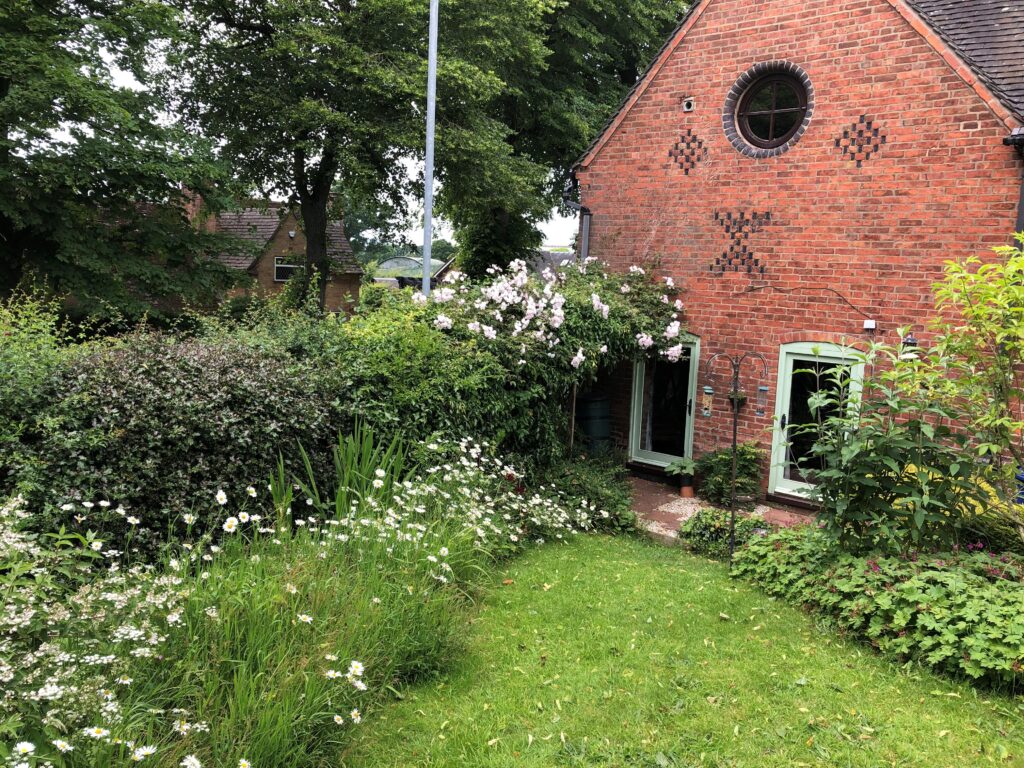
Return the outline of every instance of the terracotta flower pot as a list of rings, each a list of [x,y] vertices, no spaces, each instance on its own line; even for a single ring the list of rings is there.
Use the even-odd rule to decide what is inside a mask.
[[[692,485],[680,485],[680,496],[684,498],[692,498],[694,495],[694,490]]]

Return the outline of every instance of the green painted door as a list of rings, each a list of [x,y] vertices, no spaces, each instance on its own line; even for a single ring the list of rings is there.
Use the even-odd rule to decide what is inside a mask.
[[[694,394],[699,354],[699,343],[694,339],[684,344],[684,355],[674,363],[659,357],[636,363],[634,371],[631,424],[630,429],[630,458],[635,461],[663,467],[679,458],[692,454]]]
[[[837,345],[800,342],[781,346],[780,350],[779,373],[769,488],[772,493],[806,498],[813,487],[807,476],[807,471],[819,465],[811,450],[815,440],[815,435],[793,427],[815,424],[828,413],[814,414],[808,402],[814,393],[827,389],[834,389],[837,385],[831,374],[838,365],[850,368],[856,386],[863,374],[863,366],[852,350]]]

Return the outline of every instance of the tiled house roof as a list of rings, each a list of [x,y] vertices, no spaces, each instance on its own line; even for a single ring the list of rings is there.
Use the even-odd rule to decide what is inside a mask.
[[[217,257],[225,266],[243,270],[250,269],[263,254],[263,250],[273,237],[289,212],[284,205],[270,203],[266,208],[248,207],[235,211],[221,213],[216,216],[215,231],[253,242],[261,249],[254,257],[246,254],[224,253]],[[328,243],[327,251],[337,268],[343,273],[362,273],[362,268],[355,259],[349,240],[345,235],[343,221],[335,220],[328,223],[327,235]]]
[[[356,260],[350,242],[345,234],[342,220],[328,222],[327,233],[327,252],[336,266],[344,272],[361,273],[363,269]]]
[[[906,0],[907,5],[956,53],[1005,108],[1024,122],[1024,0]],[[680,32],[714,0],[693,0],[678,25],[652,60],[649,66],[627,93],[620,104],[574,165],[584,165],[629,108],[637,95],[672,48],[679,43]],[[897,5],[899,0],[889,0],[890,4]]]
[[[1002,103],[1017,116],[1024,119],[1024,0],[908,0],[908,4],[943,38]]]

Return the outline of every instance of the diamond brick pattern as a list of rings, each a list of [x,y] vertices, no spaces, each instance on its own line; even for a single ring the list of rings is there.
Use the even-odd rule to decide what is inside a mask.
[[[722,227],[729,241],[728,246],[709,268],[713,275],[722,275],[728,271],[762,275],[766,272],[760,258],[756,257],[749,241],[751,235],[771,223],[772,212],[725,212],[715,211],[714,220]]]
[[[841,150],[841,156],[854,162],[859,169],[864,163],[879,152],[882,146],[886,144],[887,136],[883,129],[865,115],[861,115],[858,122],[843,131],[842,135],[835,139],[835,147]]]
[[[690,129],[686,129],[679,140],[669,151],[669,157],[679,164],[685,175],[689,175],[691,171],[695,169],[698,164],[706,159],[708,155],[708,151],[702,139]]]

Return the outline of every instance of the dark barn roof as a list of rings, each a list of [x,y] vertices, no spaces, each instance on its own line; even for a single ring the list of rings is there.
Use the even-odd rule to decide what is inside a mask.
[[[272,238],[290,211],[279,203],[270,203],[263,207],[248,207],[218,214],[216,221],[216,231],[255,243],[261,250],[255,258],[246,254],[224,253],[217,258],[227,266],[243,270],[251,268],[262,254],[262,250]],[[342,220],[329,221],[327,226],[328,254],[338,269],[345,273],[361,273],[362,269],[354,257],[350,242],[345,235]]]
[[[1024,119],[1024,0],[908,0],[909,5],[936,31],[1004,105],[1017,116]]]

